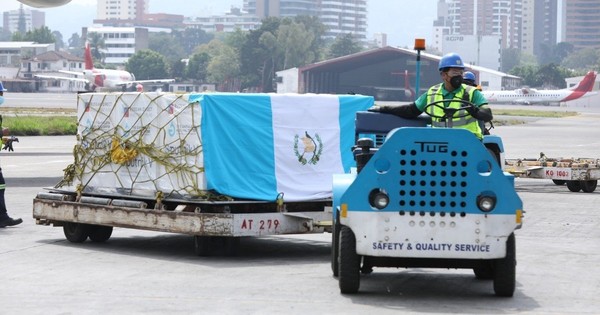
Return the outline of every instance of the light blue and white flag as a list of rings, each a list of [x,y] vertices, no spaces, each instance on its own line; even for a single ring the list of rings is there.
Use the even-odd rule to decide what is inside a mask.
[[[200,94],[190,96],[189,102],[199,101],[202,108],[201,131],[207,187],[223,194],[238,198],[273,201],[281,192],[285,201],[312,200],[331,197],[332,175],[347,172],[355,165],[351,150],[354,143],[354,121],[356,112],[367,109],[373,105],[373,97],[350,95],[297,94]]]

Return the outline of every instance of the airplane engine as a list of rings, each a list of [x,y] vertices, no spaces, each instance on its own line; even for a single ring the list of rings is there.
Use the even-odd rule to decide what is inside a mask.
[[[60,6],[68,3],[72,1],[70,0],[16,0],[26,5],[37,8],[48,8]]]

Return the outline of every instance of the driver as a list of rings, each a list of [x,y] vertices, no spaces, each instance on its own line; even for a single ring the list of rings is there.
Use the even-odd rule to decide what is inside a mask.
[[[415,102],[409,104],[396,106],[392,105],[374,106],[369,109],[369,111],[393,114],[405,118],[416,118],[426,110],[429,115],[432,116],[432,127],[445,127],[446,123],[443,118],[444,114],[442,107],[464,108],[455,112],[453,116],[452,123],[453,128],[460,128],[469,130],[481,140],[483,137],[483,131],[478,120],[486,121],[491,121],[493,117],[490,108],[486,106],[487,101],[480,91],[473,87],[463,84],[463,79],[464,65],[459,55],[455,53],[450,53],[443,56],[440,60],[438,69],[443,82],[430,87],[426,93],[421,95]],[[454,101],[442,102],[444,100],[461,100],[470,102],[474,106],[467,106],[463,103]],[[426,106],[432,102],[441,102],[431,106]]]

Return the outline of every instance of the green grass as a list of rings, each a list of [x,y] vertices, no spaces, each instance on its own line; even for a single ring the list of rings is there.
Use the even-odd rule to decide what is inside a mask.
[[[4,115],[3,120],[2,127],[8,127],[12,136],[37,136],[60,135],[75,135],[77,131],[77,120],[75,116],[39,116],[35,115],[15,116],[8,116]]]
[[[555,111],[543,111],[523,109],[501,109],[493,108],[492,112],[494,116],[526,116],[531,117],[554,118],[559,118],[578,115],[578,112],[573,112],[565,111],[567,112]]]

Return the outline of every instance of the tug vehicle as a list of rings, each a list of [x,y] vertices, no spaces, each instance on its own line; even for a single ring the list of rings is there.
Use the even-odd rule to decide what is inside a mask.
[[[419,268],[472,268],[478,279],[492,279],[495,295],[509,297],[514,295],[516,276],[515,230],[522,226],[523,205],[514,188],[514,176],[502,170],[503,148],[501,138],[494,135],[484,136],[483,142],[465,129],[427,127],[428,121],[423,115],[415,120],[404,119],[389,114],[369,112],[358,112],[356,118],[356,144],[354,151],[357,167],[355,172],[335,175],[333,185],[333,213],[332,264],[333,275],[338,278],[341,293],[350,294],[359,292],[361,275],[371,273],[374,267]],[[450,118],[454,113],[449,111],[445,115]],[[427,106],[439,106],[432,103]]]

